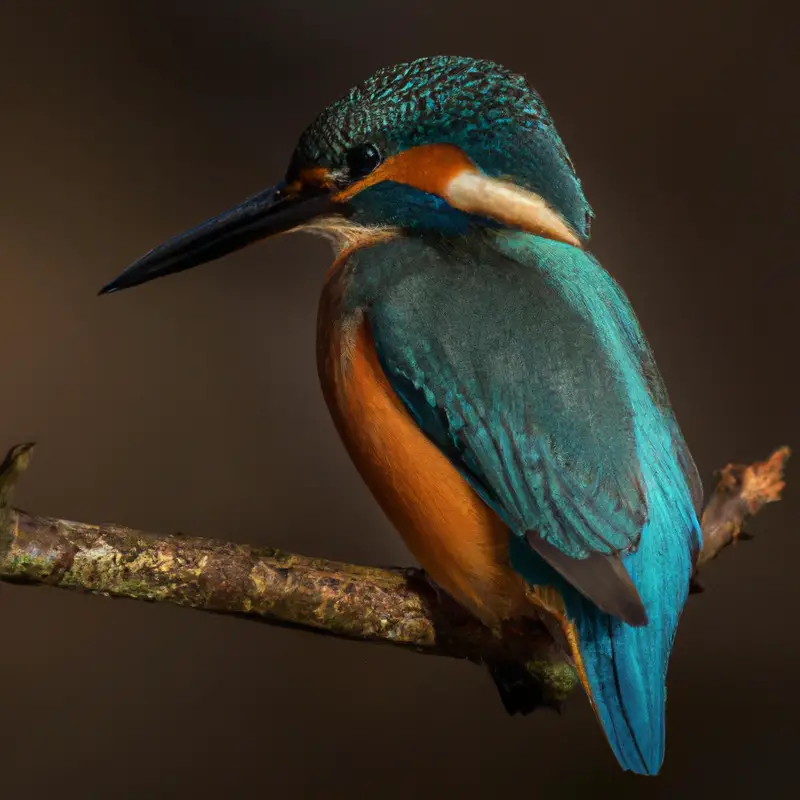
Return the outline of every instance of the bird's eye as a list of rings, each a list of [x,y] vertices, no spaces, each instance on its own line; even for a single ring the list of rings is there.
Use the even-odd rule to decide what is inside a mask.
[[[347,154],[347,166],[350,179],[355,180],[362,178],[369,174],[381,164],[382,156],[378,148],[373,144],[367,143],[352,148]]]

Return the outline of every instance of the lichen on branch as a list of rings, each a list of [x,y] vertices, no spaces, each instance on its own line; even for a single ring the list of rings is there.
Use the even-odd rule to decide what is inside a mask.
[[[18,475],[28,466],[33,444],[12,447],[0,467],[0,581],[44,585],[111,596],[170,603],[360,641],[388,644],[427,654],[481,661],[524,663],[541,684],[543,704],[557,707],[578,682],[570,663],[544,628],[533,620],[510,623],[499,638],[448,597],[434,590],[419,569],[365,567],[218,540],[181,535],[155,535],[112,524],[97,525],[31,515],[10,505],[9,496]],[[767,460],[749,465],[730,464],[723,469],[702,518],[704,547],[697,567],[704,566],[730,544],[745,538],[744,523],[765,504],[779,500],[784,487],[783,470],[790,451],[785,447],[775,451]],[[693,591],[702,590],[695,578]]]

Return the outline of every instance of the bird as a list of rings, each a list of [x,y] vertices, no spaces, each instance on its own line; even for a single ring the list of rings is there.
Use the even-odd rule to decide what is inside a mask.
[[[323,110],[301,135],[282,181],[149,251],[99,291],[106,295],[197,266],[279,233],[302,230],[329,239],[334,255],[320,294],[317,322],[317,364],[322,394],[344,447],[368,489],[433,584],[496,633],[509,621],[531,618],[542,620],[564,646],[621,769],[644,775],[659,774],[665,756],[666,669],[702,542],[702,485],[650,347],[627,294],[589,250],[594,213],[553,119],[527,77],[491,60],[438,54],[382,68]],[[537,705],[534,683],[489,665],[507,712],[528,713]]]

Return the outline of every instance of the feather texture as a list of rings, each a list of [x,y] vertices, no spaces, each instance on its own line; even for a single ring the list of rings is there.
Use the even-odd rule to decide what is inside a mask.
[[[669,406],[667,395],[634,314],[622,291],[591,255],[572,247],[530,236],[505,232],[475,235],[460,243],[419,239],[397,240],[354,254],[344,304],[366,310],[378,357],[389,382],[418,425],[510,528],[510,562],[530,584],[557,586],[578,632],[590,697],[611,745],[624,768],[643,773],[658,772],[663,758],[665,675],[675,630],[687,593],[693,561],[702,543],[695,508],[700,492],[695,469]],[[623,569],[612,568],[582,583],[566,565],[599,556],[616,560]],[[531,545],[531,531],[547,545],[549,556]]]
[[[419,144],[450,143],[459,147],[490,176],[514,175],[514,183],[540,194],[583,239],[589,236],[592,213],[566,149],[539,94],[528,83],[524,77],[488,60],[445,55],[423,58],[381,69],[328,107],[303,133],[293,156],[289,180],[306,166],[322,166],[335,171],[344,169],[347,150],[370,141],[387,157]],[[393,202],[379,202],[387,187],[375,188],[366,204],[352,203],[361,220],[415,227],[426,224],[428,216],[449,211],[446,203],[432,195],[402,193],[402,197],[390,190]]]

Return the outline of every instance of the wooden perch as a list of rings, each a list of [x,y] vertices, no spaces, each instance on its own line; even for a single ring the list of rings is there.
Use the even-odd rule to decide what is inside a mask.
[[[542,685],[542,703],[557,707],[578,682],[571,665],[544,628],[535,622],[510,623],[499,639],[455,603],[432,588],[422,571],[415,569],[364,567],[216,540],[180,535],[155,535],[112,524],[96,525],[31,515],[8,505],[9,493],[17,476],[28,464],[33,444],[14,446],[0,466],[0,581],[52,586],[119,597],[171,603],[361,641],[385,643],[429,654],[481,661],[524,663]],[[747,537],[743,531],[745,521],[767,503],[779,500],[784,487],[783,470],[790,453],[787,447],[776,450],[766,461],[747,465],[729,464],[718,474],[718,482],[702,517],[704,548],[698,563],[698,570],[730,544]],[[694,576],[693,591],[702,591]]]

